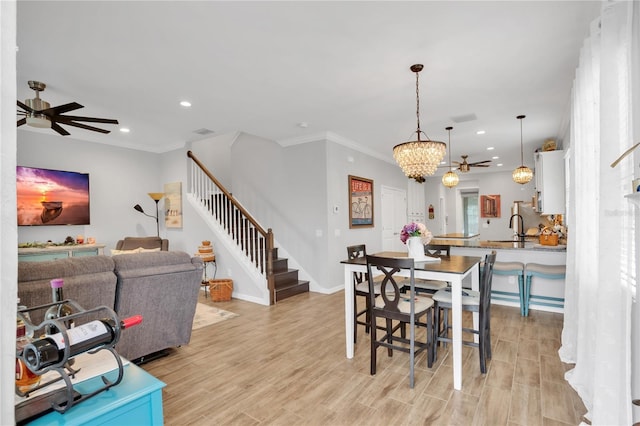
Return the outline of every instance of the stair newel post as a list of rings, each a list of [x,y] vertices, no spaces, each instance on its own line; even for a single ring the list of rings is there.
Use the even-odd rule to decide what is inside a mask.
[[[273,262],[274,240],[274,236],[271,228],[268,228],[266,237],[267,269],[267,281],[270,297],[270,305],[273,305],[275,302],[275,279],[273,271]]]

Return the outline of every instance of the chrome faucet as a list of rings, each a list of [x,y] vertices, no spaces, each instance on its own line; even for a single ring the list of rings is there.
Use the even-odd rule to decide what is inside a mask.
[[[513,229],[513,221],[514,217],[515,217],[519,218],[519,222],[517,230],[514,231],[514,241],[517,241],[524,242],[525,237],[523,217],[519,214],[513,214],[510,218],[509,227]]]

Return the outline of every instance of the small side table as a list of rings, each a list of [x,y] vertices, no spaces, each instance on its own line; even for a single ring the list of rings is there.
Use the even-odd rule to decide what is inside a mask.
[[[217,271],[217,266],[216,261],[214,256],[213,260],[202,261],[204,265],[203,270],[203,279],[201,283],[202,286],[204,286],[205,294],[205,298],[208,297],[208,289],[209,283],[208,270],[208,266],[212,264],[214,269],[212,278],[210,279],[215,279],[215,278]]]

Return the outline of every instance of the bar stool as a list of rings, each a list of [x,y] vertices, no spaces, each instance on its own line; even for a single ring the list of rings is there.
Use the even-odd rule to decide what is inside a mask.
[[[536,276],[548,279],[564,279],[566,274],[566,265],[548,265],[533,263],[527,263],[524,272],[526,278],[525,281],[524,316],[528,316],[532,276]]]
[[[524,263],[520,262],[498,262],[496,261],[494,265],[493,272],[494,275],[512,276],[518,276],[518,285],[521,316],[526,316],[525,309],[525,304],[524,271],[525,267]]]

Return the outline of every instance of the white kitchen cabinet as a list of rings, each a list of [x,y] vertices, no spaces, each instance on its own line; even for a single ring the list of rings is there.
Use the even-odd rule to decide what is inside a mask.
[[[565,210],[565,174],[564,151],[548,151],[535,153],[535,170],[536,202],[536,211],[541,214],[564,214]]]
[[[425,212],[426,208],[425,203],[425,189],[423,183],[419,183],[412,179],[408,180],[407,215],[408,222],[414,221],[415,222],[425,223]]]

